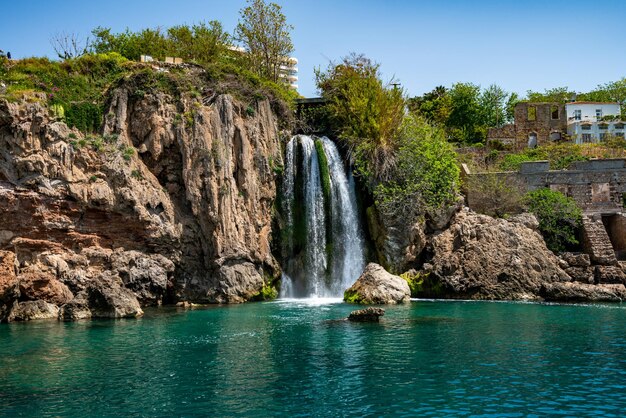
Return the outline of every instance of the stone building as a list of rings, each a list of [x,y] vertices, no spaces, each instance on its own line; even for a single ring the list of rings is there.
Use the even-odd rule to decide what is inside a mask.
[[[564,140],[567,138],[567,116],[564,104],[554,103],[532,103],[520,102],[515,106],[514,115],[515,123],[506,125],[499,128],[490,128],[488,132],[487,139],[501,142],[512,145],[516,148],[535,147],[546,143]]]

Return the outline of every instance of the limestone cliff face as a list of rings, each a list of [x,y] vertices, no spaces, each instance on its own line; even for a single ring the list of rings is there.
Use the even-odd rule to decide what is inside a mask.
[[[86,300],[106,283],[122,292],[130,291],[143,306],[178,301],[226,303],[247,301],[278,275],[279,269],[270,249],[272,209],[276,195],[275,170],[282,166],[282,156],[276,120],[267,99],[245,106],[229,95],[186,97],[152,91],[139,95],[123,84],[112,91],[106,111],[103,136],[87,137],[51,117],[47,108],[38,102],[9,103],[0,100],[0,255],[13,276],[1,272],[0,302],[6,313],[24,303],[40,300],[60,307],[72,300]],[[56,299],[45,293],[24,292],[19,283],[36,280],[38,289],[53,289]],[[140,309],[112,309],[103,316],[132,316],[141,314]]]

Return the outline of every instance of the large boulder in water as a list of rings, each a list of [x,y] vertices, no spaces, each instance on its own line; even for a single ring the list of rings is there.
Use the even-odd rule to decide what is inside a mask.
[[[393,304],[410,302],[410,289],[407,282],[400,277],[390,274],[381,266],[374,263],[369,263],[366,267],[363,273],[351,287],[344,292],[344,301],[349,303],[372,304]]]

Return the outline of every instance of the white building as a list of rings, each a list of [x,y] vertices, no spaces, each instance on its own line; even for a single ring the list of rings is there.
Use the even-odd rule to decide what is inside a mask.
[[[609,136],[612,136],[624,138],[625,131],[624,126],[624,122],[620,119],[621,111],[621,107],[619,103],[602,102],[572,102],[566,104],[567,126],[568,135],[578,144],[602,141]]]
[[[287,57],[282,64],[279,69],[279,78],[289,85],[289,87],[295,90],[299,89],[298,88],[298,60],[294,57]]]

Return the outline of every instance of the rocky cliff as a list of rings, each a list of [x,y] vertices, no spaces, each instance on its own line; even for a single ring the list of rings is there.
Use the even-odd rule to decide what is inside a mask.
[[[538,224],[533,215],[527,214],[519,215],[508,220],[494,218],[474,213],[465,207],[453,217],[450,227],[430,237],[423,256],[426,260],[420,272],[412,272],[407,277],[413,277],[418,296],[425,297],[501,300],[601,301],[626,301],[626,289],[622,271],[609,275],[612,271],[607,267],[596,270],[613,280],[602,278],[598,274],[590,279],[584,273],[591,268],[588,255],[565,254],[559,258],[547,248],[544,240],[537,230]]]
[[[2,319],[21,318],[36,310],[32,317],[58,316],[69,319],[93,316],[119,317],[141,315],[141,306],[178,302],[221,303],[241,302],[255,297],[278,276],[279,267],[270,250],[272,211],[276,193],[275,178],[283,163],[276,118],[268,100],[260,98],[246,105],[227,94],[220,94],[208,88],[194,94],[140,89],[128,79],[110,91],[101,135],[85,135],[66,126],[49,111],[41,95],[14,104],[0,99],[0,300]]]

